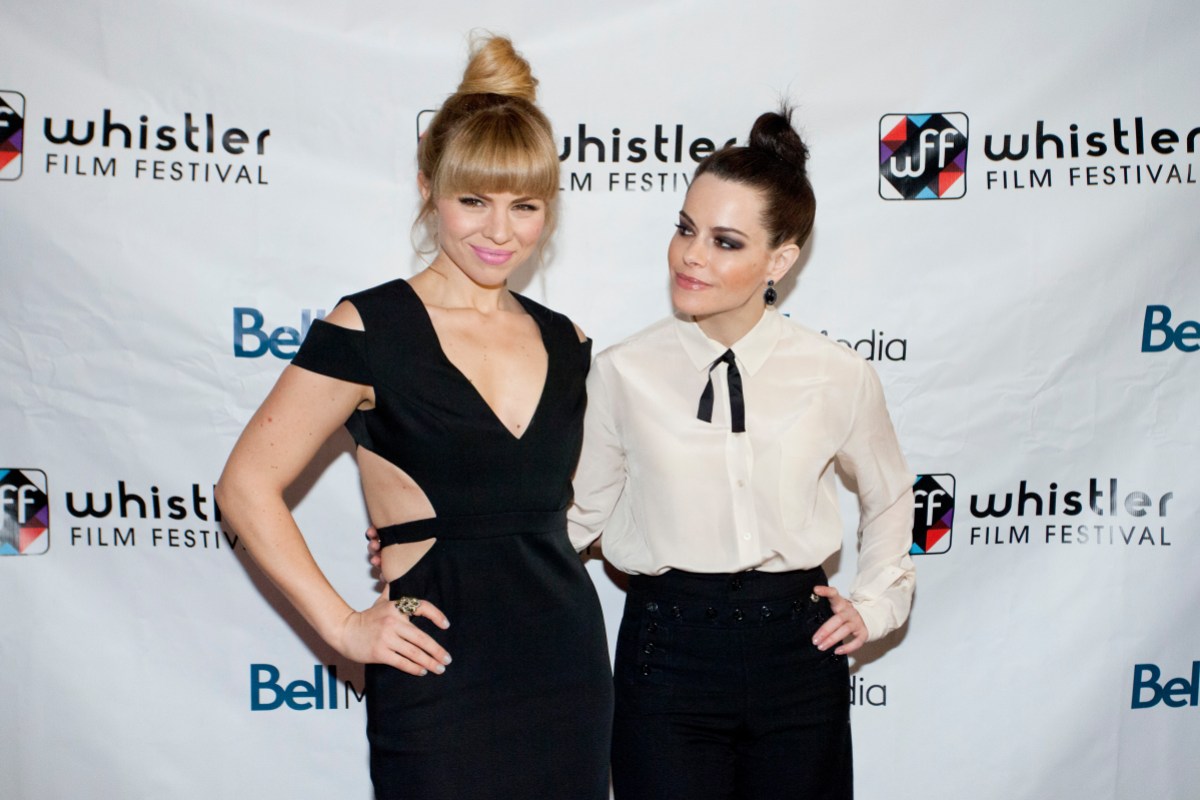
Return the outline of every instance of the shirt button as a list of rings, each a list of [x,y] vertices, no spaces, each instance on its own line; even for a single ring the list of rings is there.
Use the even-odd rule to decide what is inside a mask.
[[[760,608],[760,613],[763,619],[769,619],[772,615],[772,609],[765,605]]]
[[[745,486],[745,482],[746,481],[738,479],[737,484],[738,488],[744,488]]]
[[[751,535],[749,533],[745,533],[742,537],[744,540],[748,541],[751,539]]]
[[[647,655],[652,655],[655,651],[655,647],[653,643],[648,643],[644,645],[643,652]]]
[[[740,590],[742,587],[742,582],[741,577],[736,577],[731,578],[729,586],[731,590],[736,591]]]
[[[819,597],[816,593],[810,593],[810,602],[814,603],[818,602],[820,598]]]
[[[735,608],[733,612],[733,617],[735,620],[740,622],[744,619],[744,615],[743,611],[739,608]]]
[[[658,604],[652,601],[645,604],[645,610],[649,612],[653,613],[658,611]]]
[[[651,673],[651,667],[648,665],[643,665],[641,668],[641,674],[644,676],[649,676]]]
[[[682,611],[681,607],[677,605],[673,605],[671,609],[671,613],[674,618],[679,619],[682,617]]]

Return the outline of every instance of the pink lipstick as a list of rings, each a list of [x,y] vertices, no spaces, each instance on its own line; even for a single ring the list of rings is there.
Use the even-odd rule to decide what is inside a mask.
[[[501,265],[508,261],[513,255],[513,251],[492,249],[471,245],[472,249],[480,260],[490,265]]]
[[[674,274],[674,278],[676,285],[685,290],[698,290],[708,288],[709,284],[678,272]]]

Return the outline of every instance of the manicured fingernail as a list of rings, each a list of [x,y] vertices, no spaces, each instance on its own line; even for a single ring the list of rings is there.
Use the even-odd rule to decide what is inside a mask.
[[[434,670],[439,674],[443,674],[445,671],[445,667],[443,666],[439,666]]]
[[[447,665],[451,664],[452,662],[452,657],[448,654],[443,658],[443,662]]]
[[[423,668],[420,673],[420,676],[424,676],[428,674],[428,670]]]

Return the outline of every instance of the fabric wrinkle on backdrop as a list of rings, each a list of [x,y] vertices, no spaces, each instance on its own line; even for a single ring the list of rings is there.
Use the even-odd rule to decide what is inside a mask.
[[[235,532],[222,530],[211,488],[235,437],[331,298],[416,271],[409,230],[418,204],[414,152],[423,118],[456,82],[471,27],[509,34],[537,69],[540,100],[562,145],[562,221],[543,265],[522,269],[512,287],[576,320],[601,350],[669,312],[664,251],[695,162],[786,96],[797,105],[819,204],[813,238],[780,291],[780,312],[868,358],[880,377],[906,458],[917,474],[914,543],[919,585],[909,624],[851,658],[855,777],[859,798],[1194,798],[1200,790],[1200,635],[1190,610],[1199,603],[1195,400],[1200,384],[1200,282],[1195,253],[1200,171],[1199,9],[1177,0],[1154,4],[1009,3],[1002,12],[925,3],[824,8],[809,4],[615,3],[580,9],[535,2],[505,11],[476,1],[445,8],[208,0],[187,5],[53,0],[0,12],[0,605],[0,661],[12,684],[0,706],[0,795],[7,797],[370,797],[360,666],[338,661],[241,558]],[[379,592],[360,537],[367,520],[346,436],[335,437],[288,495],[317,559],[349,601],[366,607]],[[611,645],[624,596],[620,583],[595,557],[586,562],[604,607]],[[855,569],[853,494],[840,493],[847,545],[826,570],[843,593]]]

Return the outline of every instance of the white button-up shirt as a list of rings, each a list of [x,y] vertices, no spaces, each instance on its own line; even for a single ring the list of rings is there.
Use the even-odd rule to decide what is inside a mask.
[[[715,389],[712,423],[697,419],[697,408],[712,364],[727,348],[706,336],[696,323],[671,317],[598,354],[589,376],[583,450],[574,481],[575,503],[568,516],[572,542],[581,550],[603,533],[603,554],[614,567],[629,573],[660,574],[671,568],[703,573],[755,570],[774,572],[817,567],[841,547],[843,531],[838,508],[835,468],[857,489],[860,508],[858,571],[849,594],[874,640],[901,625],[908,615],[914,583],[911,549],[913,479],[897,442],[877,376],[869,364],[852,351],[767,309],[755,327],[733,346],[745,396],[746,432],[731,432],[727,368],[723,363],[710,373]]]

